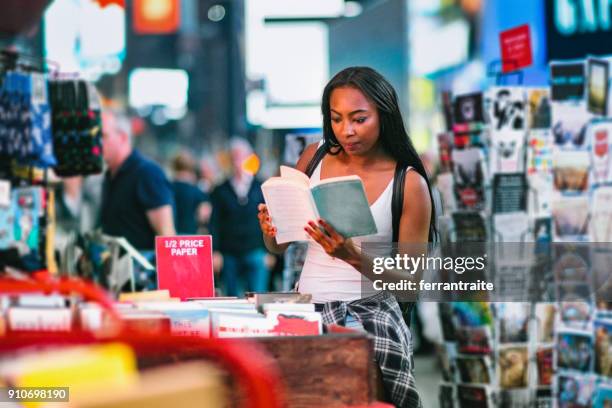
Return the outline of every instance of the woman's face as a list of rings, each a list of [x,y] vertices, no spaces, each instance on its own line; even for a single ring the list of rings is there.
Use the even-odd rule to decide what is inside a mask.
[[[352,87],[340,87],[333,90],[330,95],[331,123],[334,134],[345,152],[350,155],[362,155],[370,151],[378,142],[380,130],[378,112],[376,106],[368,100],[360,90]]]

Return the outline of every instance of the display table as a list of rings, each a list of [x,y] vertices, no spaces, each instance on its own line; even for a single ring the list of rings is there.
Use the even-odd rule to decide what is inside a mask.
[[[382,399],[377,386],[377,369],[374,359],[372,341],[365,333],[351,332],[336,333],[319,336],[289,337],[272,337],[256,339],[277,362],[286,386],[288,407],[319,407],[367,405],[378,399]]]

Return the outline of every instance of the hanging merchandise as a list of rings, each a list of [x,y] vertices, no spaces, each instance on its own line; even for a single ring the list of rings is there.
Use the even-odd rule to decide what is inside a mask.
[[[40,219],[43,214],[43,189],[40,187],[15,188],[12,193],[13,200],[12,203],[14,218],[14,238],[19,247],[25,253],[38,251],[40,241]]]
[[[74,96],[67,108],[58,102],[56,95],[50,95],[44,67],[45,63],[36,57],[5,50],[0,52],[0,177],[7,180],[0,180],[0,264],[12,266],[21,270],[32,271],[42,269],[54,271],[53,234],[53,196],[47,193],[47,169],[53,167],[64,169],[62,163],[70,162],[73,170],[60,175],[88,174],[102,171],[100,111],[100,105],[93,86],[83,81],[73,81]],[[59,115],[71,125],[62,128],[72,132],[72,141],[67,145],[75,150],[72,156],[66,157],[65,150],[61,150],[63,160],[57,161],[55,154],[56,135],[52,126],[52,111],[54,122]],[[60,98],[59,102],[66,102],[66,98]]]
[[[14,241],[14,230],[13,226],[14,222],[13,207],[11,204],[10,191],[10,184],[8,181],[0,180],[1,185],[0,190],[2,190],[0,194],[4,198],[0,202],[0,250],[5,250],[9,248]]]
[[[18,164],[46,168],[53,166],[56,162],[53,152],[50,121],[50,109],[47,94],[46,82],[43,75],[39,73],[24,73],[16,71],[7,71],[2,78],[2,85],[0,89],[0,157],[8,161],[15,159]]]
[[[93,85],[83,80],[54,80],[50,82],[50,94],[53,111],[52,123],[53,131],[53,144],[58,163],[54,169],[57,175],[63,177],[94,174],[100,173],[103,168],[101,115],[99,98]]]

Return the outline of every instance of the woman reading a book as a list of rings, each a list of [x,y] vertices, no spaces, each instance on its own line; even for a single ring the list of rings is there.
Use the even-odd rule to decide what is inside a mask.
[[[307,146],[297,164],[296,168],[310,176],[311,181],[318,181],[333,177],[356,175],[361,178],[376,226],[377,234],[362,237],[344,238],[330,224],[333,220],[313,220],[303,227],[311,239],[298,287],[300,292],[312,294],[314,303],[318,305],[327,324],[340,324],[365,331],[374,336],[375,353],[388,397],[396,406],[409,407],[422,405],[414,384],[411,337],[396,298],[386,291],[363,296],[362,275],[371,280],[378,279],[372,272],[372,259],[362,255],[361,244],[365,242],[390,243],[428,243],[435,236],[431,189],[426,172],[405,130],[395,91],[388,81],[370,67],[352,67],[339,72],[325,87],[322,100],[323,126],[323,142]],[[277,231],[265,205],[261,203],[258,215],[266,246],[272,253],[282,253],[289,244],[278,244],[275,239]],[[401,186],[393,185],[399,173],[404,175]],[[392,217],[393,204],[397,215]]]

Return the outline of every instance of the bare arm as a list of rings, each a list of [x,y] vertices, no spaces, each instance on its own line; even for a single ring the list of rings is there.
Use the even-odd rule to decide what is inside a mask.
[[[427,243],[429,236],[429,230],[432,210],[431,199],[426,181],[420,174],[413,170],[406,173],[402,214],[400,221],[399,237],[398,240],[401,243]]]
[[[173,208],[169,205],[165,205],[160,207],[149,210],[146,213],[148,220],[156,235],[162,235],[167,236],[176,235],[174,224],[173,215]]]
[[[263,234],[264,243],[268,251],[275,254],[282,254],[288,247],[290,243],[278,244],[275,239],[276,233],[276,228],[271,224],[271,220],[267,208],[264,204],[260,204],[258,208],[259,212],[258,217]],[[297,164],[296,169],[302,172],[305,172],[306,168],[313,157],[318,147],[318,143],[312,143],[306,147]]]

